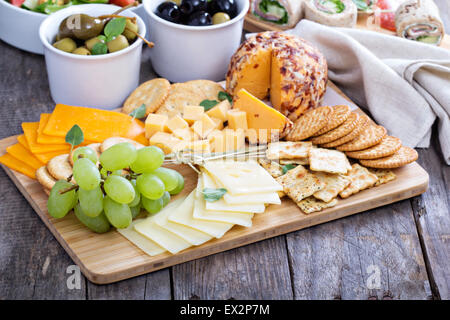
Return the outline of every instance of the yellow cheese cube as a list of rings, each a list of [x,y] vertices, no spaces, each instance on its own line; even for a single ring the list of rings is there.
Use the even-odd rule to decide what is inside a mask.
[[[245,134],[244,130],[240,129],[236,130],[230,129],[226,129],[222,132],[224,132],[224,148],[225,152],[236,151],[241,149],[246,146],[245,145]]]
[[[189,124],[179,115],[176,115],[168,120],[167,122],[167,126],[171,132],[173,132],[177,129],[182,129],[189,128]]]
[[[191,141],[195,140],[196,137],[196,133],[194,132],[189,128],[185,128],[181,129],[175,129],[172,134],[176,137],[183,140],[187,141]]]
[[[210,145],[209,140],[206,139],[202,140],[192,141],[187,144],[187,149],[189,149],[193,151],[195,153],[203,153],[207,154],[211,153]]]
[[[245,130],[248,128],[247,125],[247,115],[245,111],[243,111],[236,109],[232,109],[227,112],[228,125],[230,129],[234,129],[235,130],[240,129]]]
[[[216,124],[207,114],[203,114],[200,120],[195,121],[192,127],[192,128],[196,134],[197,133],[201,138],[206,138],[215,128],[216,130]]]
[[[212,134],[212,139],[210,139],[211,143],[210,142],[211,146],[212,152],[217,153],[222,153],[226,152],[225,136],[223,132],[218,132],[220,133],[211,134],[210,137]]]
[[[221,119],[217,118],[211,117],[211,121],[212,119],[213,121],[214,122],[216,126],[215,129],[222,130],[224,126],[223,125],[223,121]]]
[[[167,130],[166,124],[168,120],[168,116],[167,115],[159,114],[149,114],[145,122],[145,130],[146,138],[149,139],[157,132],[163,132]]]
[[[175,137],[171,134],[163,132],[156,132],[150,139],[150,145],[158,146],[159,147],[167,154],[171,153],[172,152],[177,149],[177,145],[183,141],[180,139]],[[179,145],[178,148],[180,147]]]
[[[217,118],[222,120],[223,122],[227,120],[227,111],[231,109],[231,105],[229,101],[228,100],[224,100],[206,112],[207,115],[211,117]]]
[[[221,135],[223,135],[223,132],[221,130],[217,129],[216,129],[212,131],[207,137],[208,140],[212,141],[214,140],[216,136]]]
[[[204,113],[204,107],[200,106],[184,106],[183,111],[183,119],[185,120],[191,125],[196,121],[201,119],[201,118]]]

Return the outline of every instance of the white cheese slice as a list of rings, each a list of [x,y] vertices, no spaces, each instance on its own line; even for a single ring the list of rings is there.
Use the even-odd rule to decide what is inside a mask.
[[[187,226],[167,220],[170,214],[177,214],[177,211],[186,211],[192,215],[194,208],[194,203],[191,205],[187,204],[183,204],[186,198],[178,200],[177,205],[171,207],[167,206],[157,214],[153,217],[156,224],[165,229],[173,233],[182,238],[193,245],[200,245],[212,239],[210,235]]]
[[[282,191],[282,186],[265,170],[254,160],[243,161],[223,160],[216,161],[209,161],[204,164],[204,168],[222,185],[226,188],[229,193],[239,195],[253,193],[273,192]]]
[[[222,211],[231,212],[238,212],[257,213],[261,213],[265,211],[265,206],[263,202],[256,204],[229,204],[225,202],[223,198],[213,202],[205,201],[205,206],[206,210]],[[202,188],[199,190],[203,190],[203,188],[210,188],[215,189],[219,187],[216,184],[211,178],[208,173],[201,174],[202,178]]]
[[[221,238],[233,225],[232,223],[219,222],[213,221],[206,221],[194,218],[192,212],[182,211],[180,210],[169,215],[168,220],[174,222],[179,223],[203,232],[217,238]],[[192,191],[186,199],[180,206],[193,206],[195,199],[195,191]]]
[[[171,232],[163,228],[156,224],[154,220],[154,216],[152,216],[134,225],[134,229],[140,234],[145,237],[157,243],[157,244],[173,254],[177,253],[190,247],[191,245],[190,243]]]
[[[277,192],[261,193],[257,193],[241,195],[233,195],[228,192],[224,194],[223,199],[226,203],[230,205],[245,204],[261,204],[265,203],[270,204],[282,204]],[[202,178],[206,187],[209,187],[215,184],[215,188],[223,188],[224,186],[215,181],[211,175],[205,170],[203,170]]]
[[[128,228],[122,229],[117,229],[118,232],[128,240],[147,254],[153,256],[166,252],[166,250],[153,241],[143,236],[134,230],[134,225],[142,221],[143,219],[133,221]]]

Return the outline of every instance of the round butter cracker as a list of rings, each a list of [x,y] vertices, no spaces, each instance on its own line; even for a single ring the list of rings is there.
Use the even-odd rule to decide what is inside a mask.
[[[294,124],[293,129],[289,133],[286,138],[286,140],[291,141],[300,141],[308,138],[327,125],[330,116],[333,110],[330,106],[322,106],[309,111],[301,116],[300,116]]]
[[[56,182],[56,180],[51,176],[46,167],[47,166],[43,166],[36,170],[36,177],[39,183],[44,187],[44,191],[47,190],[51,190]]]
[[[365,115],[359,115],[356,126],[355,127],[350,133],[338,139],[328,143],[321,145],[322,147],[329,148],[336,147],[343,144],[353,140],[359,136],[363,131],[366,127],[367,123],[369,122],[369,118]]]
[[[63,154],[57,156],[53,158],[47,163],[46,167],[51,176],[56,180],[67,180],[73,173],[72,166],[70,165],[69,158],[69,154]]]
[[[360,116],[356,113],[352,112],[347,119],[340,125],[334,129],[323,134],[322,135],[313,137],[311,140],[314,144],[323,144],[331,142],[336,140],[348,134],[353,131],[357,124],[359,120]]]
[[[353,140],[341,145],[337,146],[336,148],[341,151],[354,151],[363,150],[371,147],[380,143],[387,133],[386,129],[384,127],[377,125],[370,125],[367,127],[365,127],[361,134]]]
[[[333,111],[329,118],[327,125],[314,134],[314,136],[318,136],[323,134],[337,127],[346,121],[348,117],[349,117],[351,113],[351,109],[349,106],[345,105],[337,105],[332,107]]]
[[[360,159],[361,164],[367,167],[385,169],[397,168],[405,165],[415,161],[418,159],[418,155],[417,151],[411,148],[405,146],[401,146],[401,148],[395,153],[393,155],[377,159],[369,160]]]
[[[167,79],[161,78],[156,78],[143,83],[139,87],[134,90],[126,100],[123,106],[122,111],[124,113],[129,114],[143,104],[145,104],[146,108],[146,116],[151,113],[155,112],[161,105],[165,100],[169,94],[170,88],[171,87],[170,83]]]
[[[386,157],[391,155],[398,151],[401,148],[402,144],[400,139],[395,137],[389,136],[385,136],[380,143],[372,147],[363,150],[346,152],[347,156],[352,158],[359,159],[376,159]]]

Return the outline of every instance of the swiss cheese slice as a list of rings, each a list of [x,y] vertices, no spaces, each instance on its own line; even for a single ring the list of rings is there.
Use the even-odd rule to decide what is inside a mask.
[[[6,150],[8,154],[9,154],[18,160],[27,163],[28,165],[36,170],[40,168],[40,167],[44,165],[44,163],[42,162],[37,158],[28,150],[22,145],[22,144],[18,143],[8,147]]]
[[[209,161],[205,162],[204,167],[208,172],[217,181],[227,189],[227,191],[234,195],[243,195],[251,193],[276,192],[283,190],[282,186],[265,170],[254,160],[242,161],[220,160],[218,161]]]
[[[178,211],[182,210],[186,211],[193,212],[193,206],[183,205],[180,205],[184,202],[185,198],[181,198],[173,201],[157,214],[154,217],[156,224],[165,229],[173,233],[182,238],[193,245],[200,245],[207,241],[211,240],[211,236],[205,233],[184,225],[167,220],[170,214],[177,214]]]
[[[143,236],[134,230],[134,225],[138,223],[142,222],[143,219],[132,221],[128,228],[121,229],[117,229],[118,232],[128,240],[147,254],[153,256],[160,254],[166,251],[166,250],[153,241]]]
[[[79,107],[57,104],[43,132],[47,135],[65,137],[68,131],[76,124],[80,126],[84,133],[85,139],[94,142],[102,142],[108,138],[117,136],[132,139],[144,145],[148,145],[148,141],[145,137],[144,130],[144,124],[140,121],[122,113],[112,111],[83,107]]]
[[[23,122],[22,127],[26,139],[31,152],[34,153],[44,153],[56,151],[66,151],[63,153],[69,153],[70,149],[70,145],[68,143],[60,144],[49,145],[41,144],[37,142],[38,129],[39,123],[37,122]]]
[[[261,213],[265,211],[265,207],[264,202],[260,202],[255,204],[227,204],[222,198],[213,202],[205,201],[205,209],[207,210],[222,211],[226,212],[257,213]],[[214,189],[218,188],[218,187],[208,173],[204,173],[201,175],[202,179],[202,186],[201,191],[204,188],[210,188]]]
[[[213,237],[220,238],[229,230],[230,230],[233,225],[232,223],[219,222],[213,221],[206,221],[193,218],[193,212],[189,212],[181,210],[173,213],[168,217],[169,221],[176,222],[203,232],[208,234]],[[188,206],[193,208],[195,199],[195,190],[193,190],[186,199],[180,206]]]
[[[257,98],[244,89],[242,89],[237,92],[236,99],[233,105],[233,109],[238,109],[246,112],[248,130],[253,132],[258,137],[259,141],[275,141],[287,135],[293,124],[288,118],[278,111]]]

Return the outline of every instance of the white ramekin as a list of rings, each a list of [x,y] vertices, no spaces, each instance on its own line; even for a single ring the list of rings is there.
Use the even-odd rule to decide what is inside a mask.
[[[11,5],[8,1],[0,0],[0,39],[13,46],[26,51],[38,54],[44,54],[44,48],[39,37],[39,27],[48,15],[28,10]],[[141,17],[146,24],[147,15],[142,4],[140,5],[129,9]]]
[[[173,82],[182,82],[197,79],[207,79],[215,81],[223,80],[231,57],[240,45],[242,34],[244,18],[249,8],[249,0],[236,0],[239,14],[232,20],[222,24],[207,26],[189,26],[173,23],[158,17],[155,13],[157,6],[166,0],[143,0],[144,7],[148,15],[149,39],[156,44],[150,55],[152,64],[155,71],[161,76]]]
[[[143,41],[139,38],[129,47],[119,51],[102,55],[83,56],[64,52],[53,47],[52,43],[57,33],[60,22],[69,15],[80,13],[96,16],[113,13],[120,7],[107,4],[87,4],[89,5],[73,6],[61,10],[47,17],[40,26],[39,35],[43,45],[50,89],[53,100],[57,103],[106,109],[112,109],[120,107],[129,94],[138,86],[141,61],[142,45]],[[133,12],[126,10],[121,15],[136,17],[140,35],[145,37],[146,29],[143,20]]]

